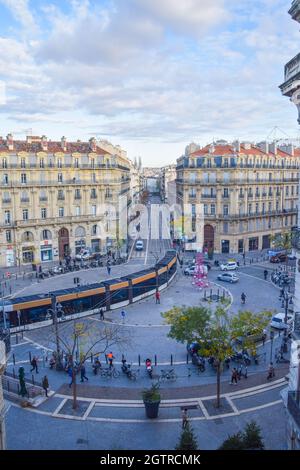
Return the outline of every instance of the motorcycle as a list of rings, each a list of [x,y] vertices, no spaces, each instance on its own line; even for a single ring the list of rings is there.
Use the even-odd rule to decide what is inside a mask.
[[[94,375],[97,375],[99,371],[101,368],[101,364],[99,360],[97,359],[96,359],[92,366],[93,371]]]
[[[131,365],[127,363],[126,359],[123,359],[121,369],[123,373],[125,373],[130,380],[135,380],[136,378],[136,373],[133,372],[131,368]]]
[[[146,366],[146,370],[148,374],[151,379],[153,378],[153,372],[152,363],[151,359],[147,358],[145,362]]]
[[[205,359],[197,354],[198,353],[194,353],[192,356],[192,363],[198,367],[201,373],[205,371]]]

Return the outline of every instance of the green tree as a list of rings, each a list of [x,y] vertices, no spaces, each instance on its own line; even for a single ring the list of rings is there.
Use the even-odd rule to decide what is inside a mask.
[[[244,442],[245,448],[250,450],[251,449],[263,450],[264,449],[264,445],[261,434],[261,430],[259,426],[257,425],[255,421],[252,421],[246,425],[244,435]]]
[[[251,422],[247,424],[243,432],[239,432],[233,435],[228,436],[228,437],[219,448],[219,450],[264,450],[264,445],[261,434],[261,428],[257,425],[255,421],[251,421]]]
[[[196,436],[195,438],[194,432],[192,428],[188,422],[186,426],[184,429],[183,428],[180,438],[179,442],[176,447],[175,450],[183,451],[187,451],[198,450],[198,446]]]
[[[213,311],[207,307],[174,307],[169,311],[162,313],[163,318],[171,327],[168,336],[182,343],[187,342],[187,343],[196,342],[200,344],[199,354],[205,357],[213,357],[217,375],[217,402],[216,406],[220,408],[221,382],[221,376],[225,359],[234,354],[234,340],[239,336],[243,336],[252,331],[254,327],[256,332],[262,332],[268,323],[267,318],[270,317],[263,312],[262,319],[259,318],[260,314],[253,314],[249,312],[245,314],[239,313],[235,320],[232,320],[224,307],[220,305]]]
[[[274,248],[282,249],[283,250],[288,251],[292,249],[292,232],[290,231],[286,231],[288,232],[283,232],[278,234],[272,235],[270,237],[271,246]],[[288,263],[288,258],[286,258],[286,267]]]
[[[272,316],[272,311],[263,311],[258,313],[254,313],[248,310],[244,311],[239,311],[237,315],[232,318],[231,323],[232,331],[232,335],[233,339],[242,338],[243,340],[243,347],[250,350],[254,355],[256,351],[255,339],[260,335],[262,335],[263,331],[268,325]]]

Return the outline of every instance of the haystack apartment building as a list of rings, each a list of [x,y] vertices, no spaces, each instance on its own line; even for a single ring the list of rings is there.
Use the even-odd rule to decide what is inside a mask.
[[[118,238],[118,209],[119,197],[125,199],[125,206],[130,204],[130,171],[131,163],[126,154],[119,146],[115,147],[107,141],[98,142],[93,138],[88,142],[69,142],[63,137],[60,142],[48,141],[46,137],[36,137],[30,136],[24,141],[16,141],[11,134],[5,139],[0,138],[0,266],[15,266],[30,263],[38,263],[63,259],[67,255],[74,256],[84,248],[89,248],[95,252],[103,251],[114,244],[113,238]],[[104,240],[102,231],[113,235]],[[117,208],[110,213],[109,205]]]
[[[177,203],[189,208],[191,217],[187,218],[183,217],[183,232],[189,235],[189,240],[197,245],[197,238],[204,241],[204,249],[218,253],[238,253],[270,248],[270,235],[289,230],[297,224],[297,212],[300,150],[290,145],[278,148],[276,143],[264,142],[256,145],[237,142],[230,144],[222,140],[202,148],[193,144],[187,146],[185,154],[177,160]],[[196,204],[203,204],[204,223],[201,229],[204,233],[196,233],[199,229],[196,220]]]

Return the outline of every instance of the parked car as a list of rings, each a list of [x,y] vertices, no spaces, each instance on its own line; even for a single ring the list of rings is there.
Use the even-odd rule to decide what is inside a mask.
[[[188,343],[187,346],[187,350],[188,352],[192,357],[196,352],[197,354],[200,348],[200,344],[196,342],[192,342],[194,343]]]
[[[144,247],[144,242],[141,240],[137,240],[135,246],[135,250],[138,251],[143,251]]]
[[[235,270],[238,269],[238,265],[236,261],[230,261],[226,263],[222,263],[220,266],[220,269],[223,271]]]
[[[231,283],[235,283],[239,281],[239,277],[234,273],[231,273],[226,272],[219,274],[217,278],[218,280]]]
[[[272,317],[270,325],[273,328],[283,330],[287,328],[290,330],[292,329],[293,319],[293,315],[289,313],[288,312],[287,319],[287,326],[284,321],[285,319],[285,313],[283,312],[279,312],[281,313],[278,313]]]
[[[76,256],[76,260],[82,261],[81,260],[85,261],[90,259],[91,257],[92,259],[92,255],[90,251],[88,250],[83,250],[78,254]]]
[[[194,275],[195,271],[195,265],[193,265],[186,267],[184,270],[184,274],[187,275]]]
[[[296,255],[293,253],[291,253],[287,255],[288,259],[291,260],[296,260]]]
[[[272,263],[276,263],[285,262],[287,259],[287,255],[283,253],[280,253],[276,255],[270,257],[270,262]]]
[[[53,272],[56,274],[60,274],[63,273],[63,269],[62,266],[54,266],[53,268]]]

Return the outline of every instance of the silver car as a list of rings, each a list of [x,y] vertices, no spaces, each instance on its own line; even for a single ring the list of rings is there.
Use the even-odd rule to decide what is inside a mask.
[[[231,283],[235,283],[239,281],[239,277],[234,273],[225,272],[220,274],[219,274],[217,278],[218,280]]]

